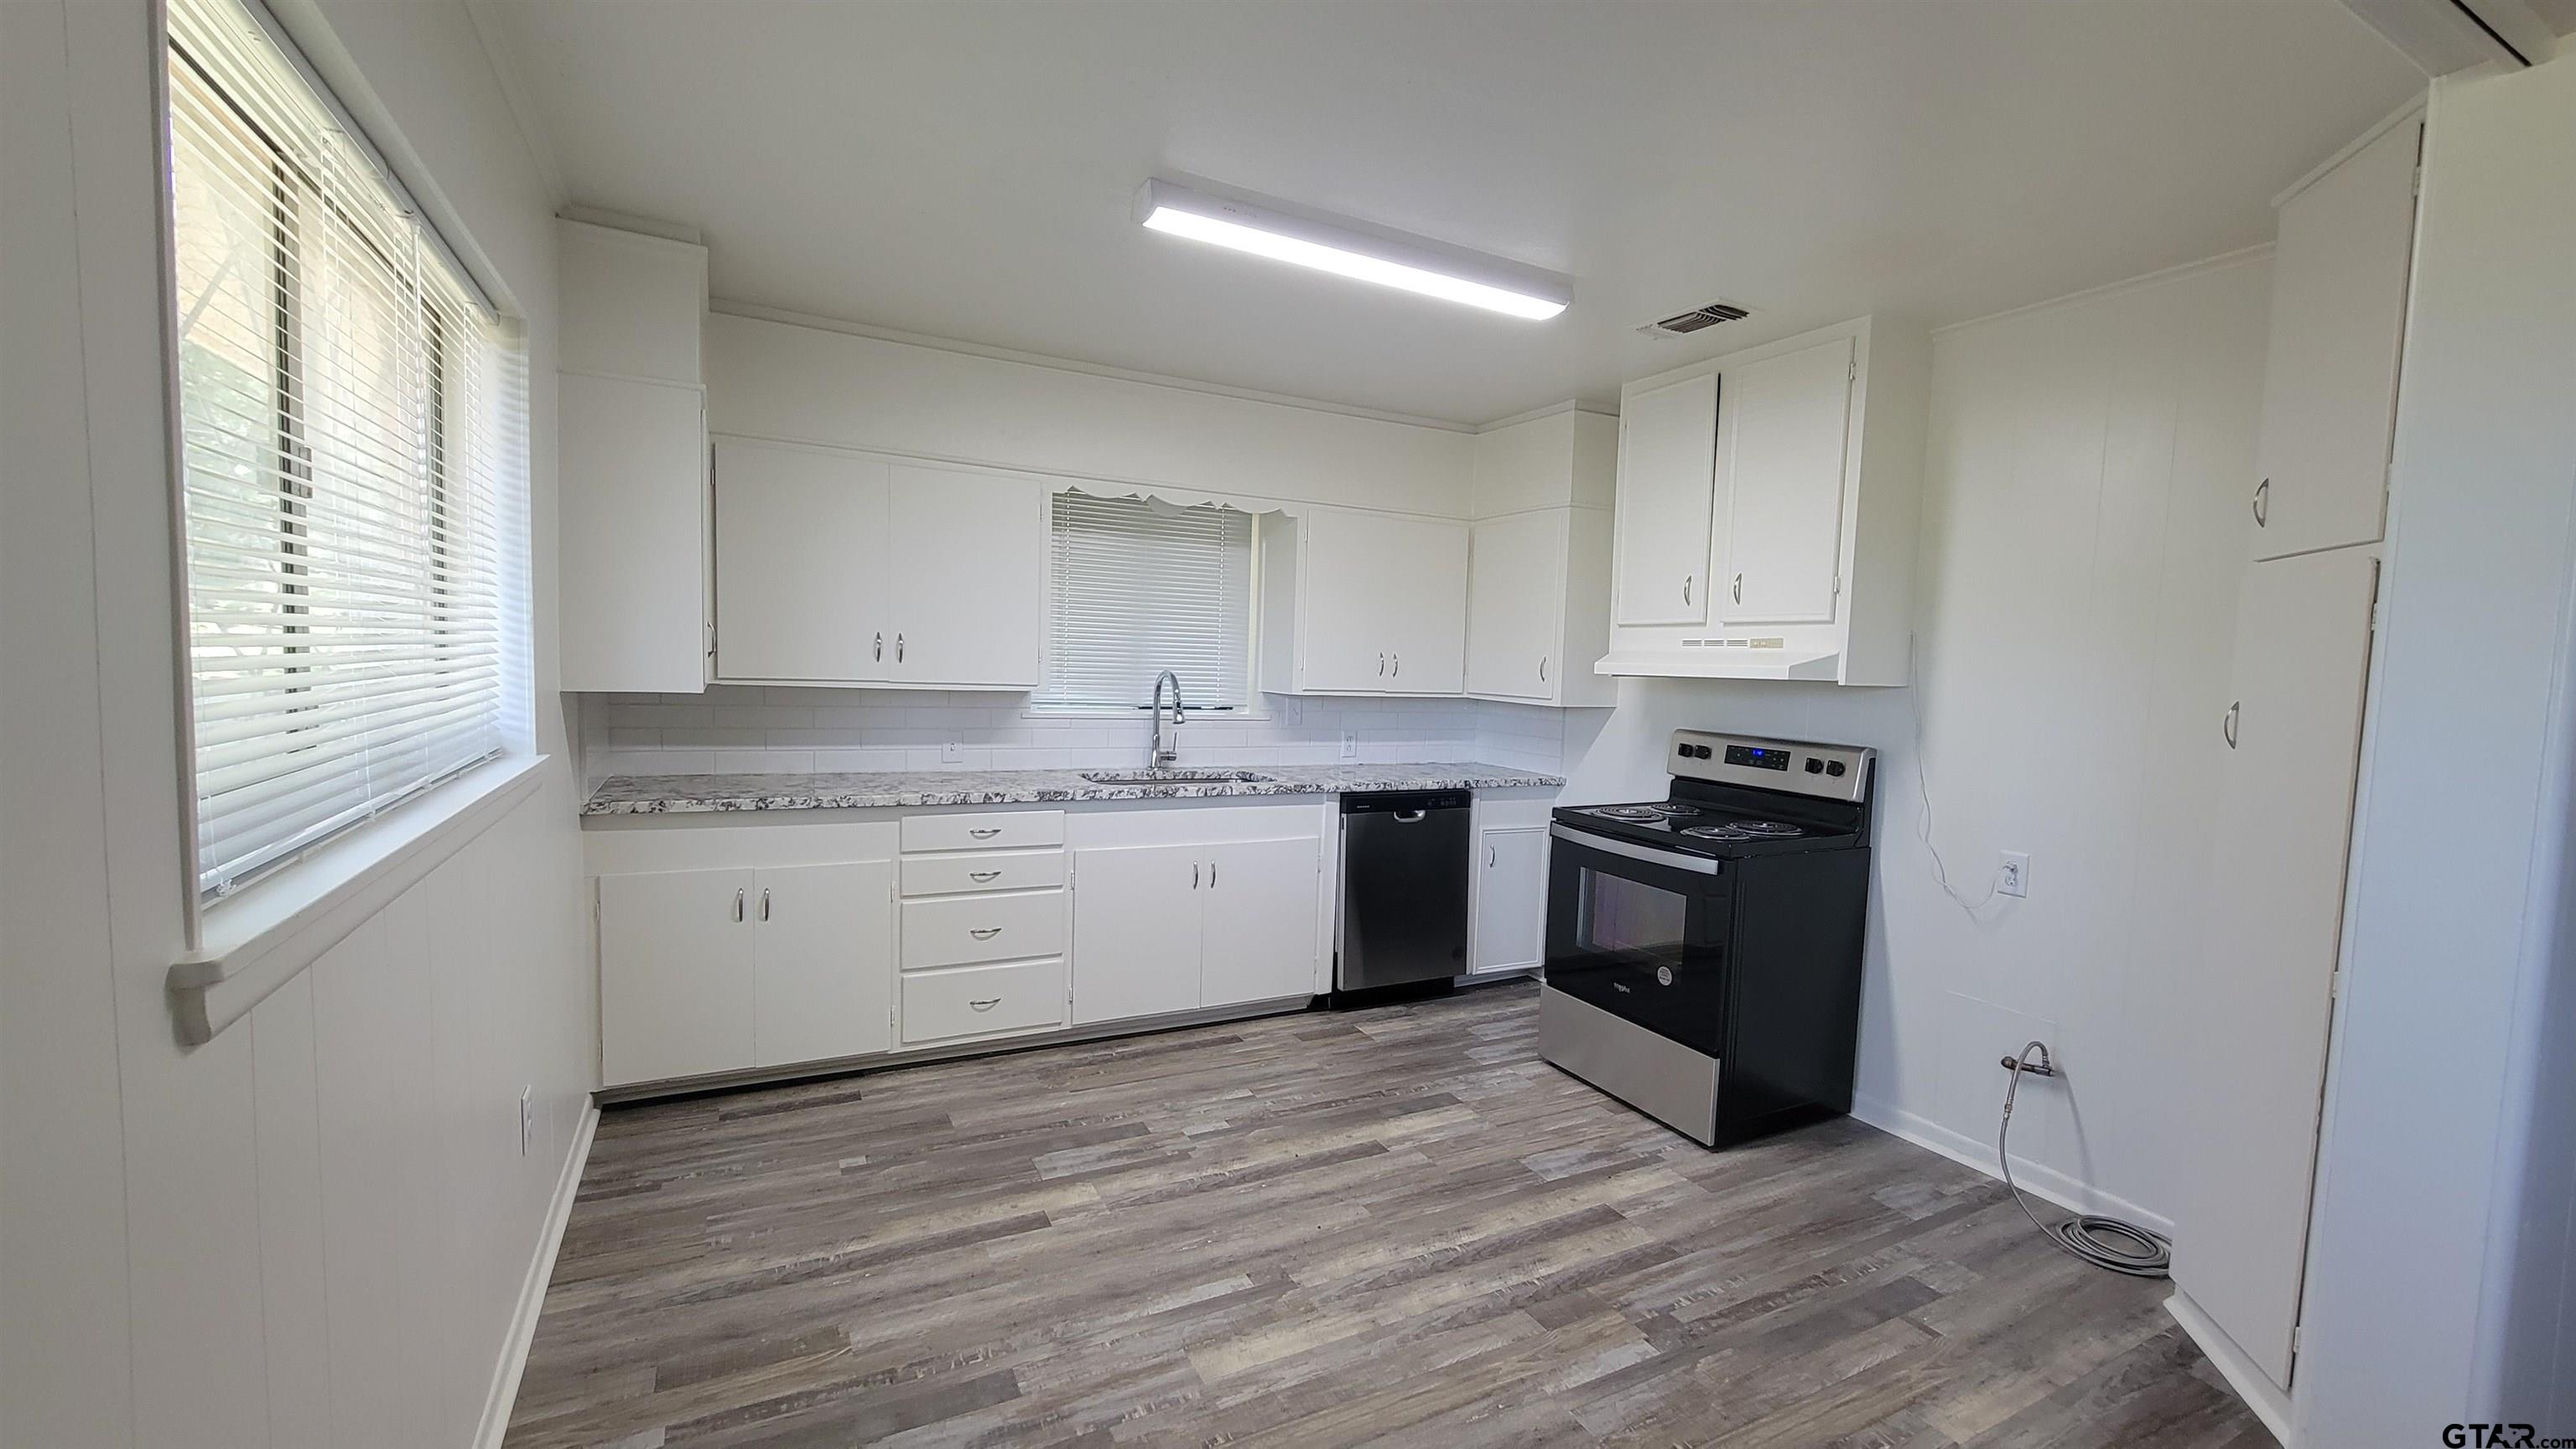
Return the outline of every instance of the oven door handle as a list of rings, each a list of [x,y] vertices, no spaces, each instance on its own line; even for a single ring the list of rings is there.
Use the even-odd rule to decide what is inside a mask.
[[[1658,849],[1596,834],[1557,823],[1550,823],[1550,837],[1581,847],[1664,867],[1711,875],[1722,874],[1724,863],[1720,859]]]

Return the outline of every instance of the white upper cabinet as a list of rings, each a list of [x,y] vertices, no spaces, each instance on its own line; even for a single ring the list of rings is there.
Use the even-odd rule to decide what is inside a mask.
[[[691,692],[707,682],[709,527],[700,335],[705,306],[706,252],[699,246],[567,220],[557,224],[558,268],[561,279],[558,429],[560,612],[557,649],[561,688],[573,691]]]
[[[885,568],[880,567],[888,523],[888,465],[860,455],[726,439],[715,447],[717,671],[725,679],[789,682],[837,682],[877,677],[894,657]]]
[[[1720,429],[1718,491],[1725,500],[1718,614],[1728,624],[1829,622],[1833,619],[1838,580],[1850,393],[1855,376],[1852,339],[1843,336],[1729,371]]]
[[[1570,408],[1478,435],[1475,441],[1473,498],[1481,516],[1471,529],[1465,691],[1472,696],[1555,706],[1606,707],[1616,704],[1616,684],[1591,669],[1608,645],[1614,479],[1618,426],[1616,419]]]
[[[1047,570],[1046,492],[1035,480],[970,470],[898,464],[891,468],[885,580],[897,639],[890,678],[906,684],[945,687],[1033,688],[1038,684]]]
[[[1033,688],[1038,680],[1045,572],[1045,489],[1038,481],[1017,476],[891,460],[848,451],[727,438],[716,446],[715,485],[717,675],[725,681],[878,685],[929,688]]]
[[[2286,200],[2279,208],[2260,449],[2261,478],[2253,485],[2251,555],[2259,561],[2380,539],[2382,532],[2416,208],[2415,175],[2422,123],[2411,117],[2391,127]]]
[[[1269,692],[1456,696],[1464,690],[1469,536],[1465,523],[1318,507],[1299,515],[1264,515],[1262,688]]]
[[[1619,447],[1614,622],[1620,625],[1698,625],[1709,617],[1708,591],[1719,375],[1704,372],[1623,394]]]
[[[1818,680],[1853,685],[1901,685],[1909,676],[1912,591],[1931,346],[1924,330],[1886,318],[1863,318],[1639,380],[1624,389],[1616,516],[1616,593],[1608,651],[1594,666],[1604,675]]]
[[[1471,542],[1467,691],[1474,694],[1544,703],[1562,674],[1562,656],[1555,658],[1558,584],[1561,577],[1571,510],[1549,509],[1480,522],[1473,526]]]

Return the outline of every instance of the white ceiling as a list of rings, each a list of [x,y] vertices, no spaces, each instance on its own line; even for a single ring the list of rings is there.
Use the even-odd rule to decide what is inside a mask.
[[[1871,310],[1958,321],[2266,240],[2269,197],[2404,100],[2423,78],[2335,0],[1171,0],[730,0],[476,0],[570,201],[696,226],[709,246],[715,296],[922,334],[1471,424],[1574,397],[1613,401],[1623,379]],[[1572,274],[1575,304],[1551,323],[1518,322],[1147,233],[1129,217],[1133,191],[1152,174],[1193,175]],[[1720,296],[1757,315],[1690,341],[1639,338],[1634,325]]]

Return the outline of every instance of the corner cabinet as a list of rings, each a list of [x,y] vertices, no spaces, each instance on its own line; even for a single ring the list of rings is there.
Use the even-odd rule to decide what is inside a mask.
[[[1465,689],[1469,696],[1554,707],[1609,707],[1616,704],[1616,683],[1592,671],[1609,641],[1616,421],[1569,405],[1564,410],[1478,435],[1475,446],[1475,497],[1493,512],[1471,524]]]
[[[567,691],[696,692],[708,683],[709,539],[705,405],[699,342],[705,305],[706,251],[692,244],[567,220],[557,222],[558,271],[563,279],[558,379],[559,619],[557,652],[560,687]]]
[[[1901,685],[1908,680],[1911,593],[1927,403],[1929,340],[1924,330],[1885,318],[1865,318],[1639,380],[1622,391],[1610,645],[1595,667],[1604,675],[1818,680],[1853,685]]]
[[[1029,689],[1038,685],[1046,563],[1046,485],[1017,475],[755,439],[718,438],[714,466],[716,679],[724,682],[871,685],[912,688]]]
[[[1318,507],[1300,514],[1264,514],[1261,537],[1263,639],[1260,687],[1266,692],[1295,694],[1460,695],[1465,689],[1469,527],[1456,521]]]

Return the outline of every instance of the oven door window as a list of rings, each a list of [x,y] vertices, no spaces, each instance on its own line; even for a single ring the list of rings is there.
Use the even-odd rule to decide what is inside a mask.
[[[1711,1055],[1720,1055],[1724,1026],[1725,953],[1718,923],[1724,922],[1731,876],[1703,877],[1639,864],[1559,842],[1552,869],[1546,978],[1551,986]]]

